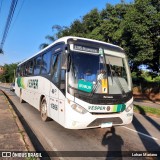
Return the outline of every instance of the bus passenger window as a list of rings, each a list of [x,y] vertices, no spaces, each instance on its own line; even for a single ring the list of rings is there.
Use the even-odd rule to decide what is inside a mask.
[[[41,61],[41,56],[37,57],[34,61],[34,75],[38,75],[40,73]]]
[[[26,75],[32,75],[33,69],[33,61],[29,61],[26,66]]]
[[[33,71],[33,62],[32,60],[29,64],[29,70],[28,71],[29,75],[32,75]]]
[[[52,63],[53,61],[52,69],[53,67],[53,74],[52,79],[53,83],[57,84],[59,81],[60,67],[60,56],[58,55],[54,55],[53,58]]]
[[[41,72],[42,74],[46,74],[49,73],[50,69],[50,64],[51,52],[49,52],[45,53],[42,57],[42,61]]]
[[[20,66],[20,76],[23,76],[23,66]]]
[[[27,75],[26,74],[26,64],[24,64],[23,69],[23,76]]]
[[[16,77],[19,77],[20,75],[20,67],[17,67],[16,72]]]

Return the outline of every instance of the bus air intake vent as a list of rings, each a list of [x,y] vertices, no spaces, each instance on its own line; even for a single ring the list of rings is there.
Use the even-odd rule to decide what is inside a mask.
[[[100,126],[102,123],[112,122],[114,124],[122,124],[123,122],[121,118],[117,117],[112,117],[114,118],[98,118],[96,119],[87,126],[88,127]]]

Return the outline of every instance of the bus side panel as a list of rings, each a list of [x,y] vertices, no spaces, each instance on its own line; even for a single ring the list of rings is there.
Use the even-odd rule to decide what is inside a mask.
[[[59,92],[59,123],[63,126],[65,126],[65,112],[66,114],[65,110],[66,112],[65,107],[66,107],[65,104],[65,98],[64,94],[60,91]]]
[[[41,96],[47,97],[46,98],[47,104],[49,104],[49,91],[50,81],[45,78],[38,76],[34,76],[36,77],[19,77],[18,81],[17,79],[16,82],[15,91],[17,96],[19,97],[20,95],[20,89],[22,93],[22,99],[29,103],[29,104],[33,106],[37,109],[40,110],[40,100]]]
[[[17,77],[15,80],[15,93],[19,98],[20,94],[20,88],[17,83]]]
[[[32,104],[36,109],[40,110],[41,98],[44,97],[45,97],[47,104],[47,112],[49,109],[48,110],[49,102],[49,96],[50,82],[49,80],[45,78],[40,76],[35,76],[37,77],[33,77],[30,79],[28,80],[33,82],[31,82],[32,84],[33,85],[29,86],[30,94],[32,96],[27,96],[31,99],[29,101],[32,99],[34,101],[32,102],[28,102]],[[49,117],[49,112],[48,115]]]
[[[65,125],[65,121],[64,117],[65,113],[65,97],[63,93],[52,83],[51,82],[50,93],[50,104],[49,109],[50,117],[54,120],[59,123],[63,126]]]

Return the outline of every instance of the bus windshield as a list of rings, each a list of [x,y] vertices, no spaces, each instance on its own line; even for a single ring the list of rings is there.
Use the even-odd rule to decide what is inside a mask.
[[[91,54],[76,52],[71,52],[71,63],[70,70],[68,75],[68,79],[69,87],[71,87],[77,90],[79,90],[90,93],[105,94],[121,94],[129,92],[132,89],[129,86],[131,80],[129,79],[130,75],[128,75],[127,70],[128,65],[125,63],[127,63],[124,59],[124,58],[107,55],[104,56],[95,54]]]

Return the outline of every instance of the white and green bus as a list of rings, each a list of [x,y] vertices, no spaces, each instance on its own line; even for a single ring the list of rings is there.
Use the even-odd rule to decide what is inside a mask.
[[[98,127],[109,127],[117,125],[123,125],[131,123],[133,116],[133,107],[132,84],[130,71],[126,54],[122,48],[118,46],[100,41],[77,37],[68,36],[70,37],[64,37],[57,40],[53,43],[33,56],[19,64],[17,69],[15,85],[15,92],[20,98],[20,102],[25,101],[40,111],[42,120],[45,121],[52,119],[66,128],[73,129],[80,129]]]

